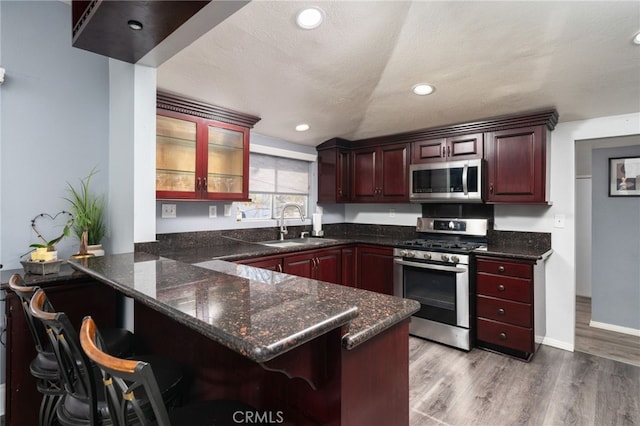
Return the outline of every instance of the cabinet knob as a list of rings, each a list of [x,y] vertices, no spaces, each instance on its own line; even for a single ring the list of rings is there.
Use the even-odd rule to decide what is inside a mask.
[[[449,146],[447,146],[447,156],[450,157],[451,155],[451,147]]]
[[[202,190],[201,189],[202,182],[200,177],[198,177],[196,183],[196,190],[198,191]]]
[[[207,192],[208,189],[207,184],[207,179],[205,176],[203,179],[203,184],[202,188],[203,192]]]
[[[489,189],[490,194],[493,194],[494,190],[494,188],[493,184],[490,184]]]
[[[282,272],[282,265],[280,264],[279,263],[276,267],[277,272]]]
[[[498,291],[505,291],[505,286],[503,284],[499,284],[497,287]]]
[[[502,332],[504,333],[500,333],[499,336],[500,340],[506,340],[507,338],[507,337],[506,333]]]
[[[446,155],[445,146],[442,146],[442,152],[441,157],[445,157]]]
[[[503,308],[499,308],[498,310],[498,314],[500,315],[504,315],[505,314],[505,310]]]
[[[505,272],[505,270],[504,266],[500,265],[498,268],[498,271],[501,272]]]

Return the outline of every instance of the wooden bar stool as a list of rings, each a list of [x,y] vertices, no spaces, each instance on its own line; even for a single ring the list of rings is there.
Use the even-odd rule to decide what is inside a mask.
[[[41,322],[48,336],[57,362],[64,393],[60,398],[55,411],[57,420],[62,426],[84,426],[107,425],[112,424],[109,409],[103,386],[95,386],[101,375],[99,368],[90,362],[81,347],[78,334],[64,312],[54,312],[43,289],[37,289],[30,301],[30,314]],[[156,357],[148,357],[159,365],[156,378],[159,385],[162,401],[170,406],[176,405],[182,396],[183,375],[180,366],[173,362]]]
[[[204,401],[169,410],[163,402],[162,393],[156,378],[156,365],[142,360],[122,359],[107,354],[101,350],[96,325],[91,317],[85,317],[80,332],[80,342],[85,353],[101,370],[113,425],[127,425],[126,418],[135,413],[137,422],[144,424],[156,424],[160,426],[181,425],[195,426],[230,425],[242,424],[246,418],[255,419],[256,409],[239,401],[226,400]],[[150,406],[151,410],[143,409]]]

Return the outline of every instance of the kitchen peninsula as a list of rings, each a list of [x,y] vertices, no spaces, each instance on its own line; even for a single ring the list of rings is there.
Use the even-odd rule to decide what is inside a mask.
[[[194,379],[190,399],[223,398],[240,399],[264,411],[281,412],[287,424],[408,424],[408,323],[419,305],[414,301],[212,259],[197,266],[154,255],[139,252],[70,261],[71,266],[134,300],[135,306],[135,334],[142,344],[140,349],[173,357],[188,367]]]

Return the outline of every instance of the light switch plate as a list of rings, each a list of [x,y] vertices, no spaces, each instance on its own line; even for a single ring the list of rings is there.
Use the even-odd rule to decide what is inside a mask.
[[[161,215],[162,218],[176,218],[176,204],[162,204],[162,208]]]
[[[217,216],[217,206],[213,205],[210,205],[209,208],[209,218],[216,218]]]

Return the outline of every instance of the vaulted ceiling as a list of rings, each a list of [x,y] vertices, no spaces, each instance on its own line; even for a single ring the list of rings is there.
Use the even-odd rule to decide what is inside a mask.
[[[554,107],[558,110],[561,122],[640,111],[640,47],[631,41],[640,30],[640,4],[636,1],[579,2],[543,1],[486,2],[380,1],[266,1],[253,0],[158,67],[158,89],[262,117],[253,131],[267,136],[313,146],[333,137],[359,139]],[[325,21],[316,30],[302,30],[295,25],[295,16],[304,6],[319,6],[325,13]],[[437,87],[430,96],[415,96],[411,91],[413,84],[425,82]],[[309,123],[309,131],[298,132],[293,128],[300,123]]]

